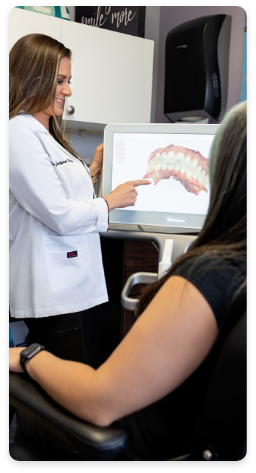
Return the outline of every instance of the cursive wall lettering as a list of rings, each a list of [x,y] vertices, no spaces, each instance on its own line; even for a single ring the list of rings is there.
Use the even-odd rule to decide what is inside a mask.
[[[118,29],[120,25],[124,20],[125,27],[131,21],[132,21],[135,16],[137,12],[136,11],[132,17],[132,10],[130,10],[127,14],[127,8],[125,8],[125,10],[120,12],[114,13],[112,15],[112,23],[113,25],[115,18],[116,20],[116,25]]]
[[[91,26],[98,27],[103,27],[106,22],[111,11],[111,7],[106,5],[102,14],[101,6],[97,7],[96,17],[88,17],[82,16],[81,23]],[[133,12],[132,10],[129,10],[125,9],[111,14],[111,23],[118,29],[122,23],[126,26],[133,20],[137,13],[137,11]]]
[[[97,9],[97,13],[96,18],[91,17],[91,18],[86,17],[82,16],[81,23],[92,26],[98,27],[102,27],[105,23],[107,19],[107,15],[109,14],[111,7],[105,7],[105,20],[104,18],[104,14],[101,14],[101,6],[98,6]]]

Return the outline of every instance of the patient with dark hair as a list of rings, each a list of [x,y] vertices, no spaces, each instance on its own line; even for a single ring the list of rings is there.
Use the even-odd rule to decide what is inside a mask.
[[[230,308],[235,307],[246,294],[246,124],[247,104],[243,102],[231,109],[226,115],[215,137],[211,151],[209,174],[211,193],[208,213],[202,230],[187,252],[174,262],[170,270],[158,281],[147,286],[139,301],[137,309],[139,316],[132,328],[108,359],[96,370],[85,364],[61,359],[44,350],[23,364],[29,376],[39,384],[55,401],[80,418],[100,426],[106,426],[119,419],[130,432],[131,441],[125,459],[139,458],[154,460],[178,456],[185,451],[206,389],[211,365],[211,357],[223,326],[227,331],[234,322]],[[24,372],[20,362],[21,348],[10,348],[10,371]],[[28,428],[23,427],[23,434],[27,436],[37,436],[37,424],[28,423]],[[40,441],[50,445],[53,441],[48,433],[40,436]]]

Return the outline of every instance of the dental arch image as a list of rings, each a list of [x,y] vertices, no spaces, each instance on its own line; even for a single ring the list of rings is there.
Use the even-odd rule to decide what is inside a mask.
[[[151,153],[148,162],[147,172],[143,177],[143,179],[152,178],[155,186],[161,179],[168,179],[172,177],[183,185],[187,192],[193,193],[197,196],[201,190],[208,193],[207,187],[209,182],[208,161],[200,152],[180,146],[170,145],[164,148],[159,148],[152,152]]]

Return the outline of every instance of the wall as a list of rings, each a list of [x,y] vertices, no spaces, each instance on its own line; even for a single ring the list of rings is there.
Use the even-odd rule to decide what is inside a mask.
[[[153,7],[146,7],[145,24],[145,38],[149,39],[154,41],[154,50],[153,73],[152,94],[151,115],[151,122],[155,121],[156,108],[157,98],[157,88],[158,66],[159,43],[160,29],[160,23],[161,7],[151,6]]]
[[[146,7],[146,19],[145,38],[152,39],[156,38],[158,47],[157,52],[157,62],[154,67],[154,85],[152,99],[152,109],[154,113],[152,116],[152,121],[160,123],[166,122],[170,123],[163,113],[164,101],[164,85],[165,63],[165,42],[168,32],[176,26],[184,22],[203,16],[214,14],[227,14],[232,16],[231,27],[229,68],[229,75],[227,105],[227,110],[240,101],[242,67],[243,55],[244,33],[245,11],[239,7],[206,6],[194,7],[187,6],[177,7],[166,7],[164,6],[160,8],[160,18],[158,12],[153,9],[158,7]]]

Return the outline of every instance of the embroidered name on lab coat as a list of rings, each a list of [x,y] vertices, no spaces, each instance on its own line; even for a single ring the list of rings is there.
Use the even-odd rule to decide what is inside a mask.
[[[61,165],[68,162],[74,163],[73,162],[72,160],[67,158],[66,160],[57,162],[57,160],[55,163],[51,161],[51,163],[54,167],[58,167],[56,166]]]

